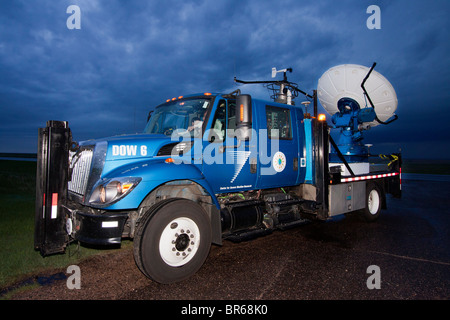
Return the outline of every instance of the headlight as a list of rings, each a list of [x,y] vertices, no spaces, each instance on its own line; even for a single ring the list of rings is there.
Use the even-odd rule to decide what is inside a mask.
[[[88,202],[93,205],[108,205],[118,201],[132,190],[141,180],[141,178],[133,177],[123,177],[119,178],[116,178],[104,180],[98,182],[93,191]]]

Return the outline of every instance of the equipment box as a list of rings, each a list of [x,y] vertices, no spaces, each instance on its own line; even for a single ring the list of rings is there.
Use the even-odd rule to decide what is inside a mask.
[[[347,183],[343,184],[331,185],[328,186],[329,190],[329,215],[332,216],[361,209],[365,208],[366,190],[366,181],[361,181],[359,182]]]

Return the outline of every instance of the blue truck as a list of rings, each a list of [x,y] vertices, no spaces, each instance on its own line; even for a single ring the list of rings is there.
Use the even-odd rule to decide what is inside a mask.
[[[121,135],[103,139],[75,142],[67,121],[48,121],[46,128],[39,128],[35,220],[35,248],[44,256],[63,252],[71,241],[97,245],[120,244],[123,238],[133,239],[135,261],[138,268],[149,278],[160,283],[171,283],[186,279],[199,270],[207,257],[211,244],[221,245],[223,240],[242,241],[316,220],[328,220],[334,216],[357,211],[368,221],[375,221],[386,204],[388,194],[401,197],[401,153],[387,155],[391,163],[374,166],[370,164],[371,153],[357,140],[348,138],[347,130],[361,132],[353,127],[376,120],[367,113],[378,105],[364,108],[346,92],[337,104],[345,104],[333,119],[333,124],[329,125],[325,115],[317,113],[318,99],[324,96],[320,89],[308,94],[286,79],[286,68],[283,80],[261,81],[243,81],[235,79],[236,83],[262,83],[274,90],[273,101],[259,100],[237,90],[229,94],[205,93],[174,97],[157,106],[150,112],[146,127],[141,134]],[[336,143],[330,134],[332,128],[340,128],[345,137],[343,143]],[[293,99],[300,94],[306,96],[306,102],[296,106]],[[313,114],[303,109],[313,102]],[[349,144],[356,146],[354,154],[349,150]],[[366,81],[372,69],[366,74]]]

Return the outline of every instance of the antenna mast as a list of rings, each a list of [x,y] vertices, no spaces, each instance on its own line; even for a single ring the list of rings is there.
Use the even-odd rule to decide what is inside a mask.
[[[234,81],[237,83],[248,84],[262,84],[266,86],[273,93],[271,97],[275,102],[287,104],[294,105],[293,99],[298,96],[298,92],[302,94],[309,98],[313,99],[314,97],[299,89],[297,84],[287,80],[287,72],[292,72],[292,68],[288,68],[280,70],[276,70],[276,68],[272,68],[272,79],[276,76],[277,73],[283,73],[283,80],[256,81],[249,81],[239,80],[234,77]]]

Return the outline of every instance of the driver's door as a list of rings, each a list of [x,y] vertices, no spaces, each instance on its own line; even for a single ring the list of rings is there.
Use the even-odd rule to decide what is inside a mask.
[[[235,116],[235,100],[218,99],[208,122],[207,127],[203,139],[203,152],[202,171],[208,182],[216,193],[225,193],[244,190],[251,189],[255,186],[257,176],[256,171],[251,172],[250,160],[253,154],[256,159],[256,147],[250,148],[251,141],[241,141],[240,147],[234,133],[236,127]],[[256,137],[251,138],[256,140]]]

